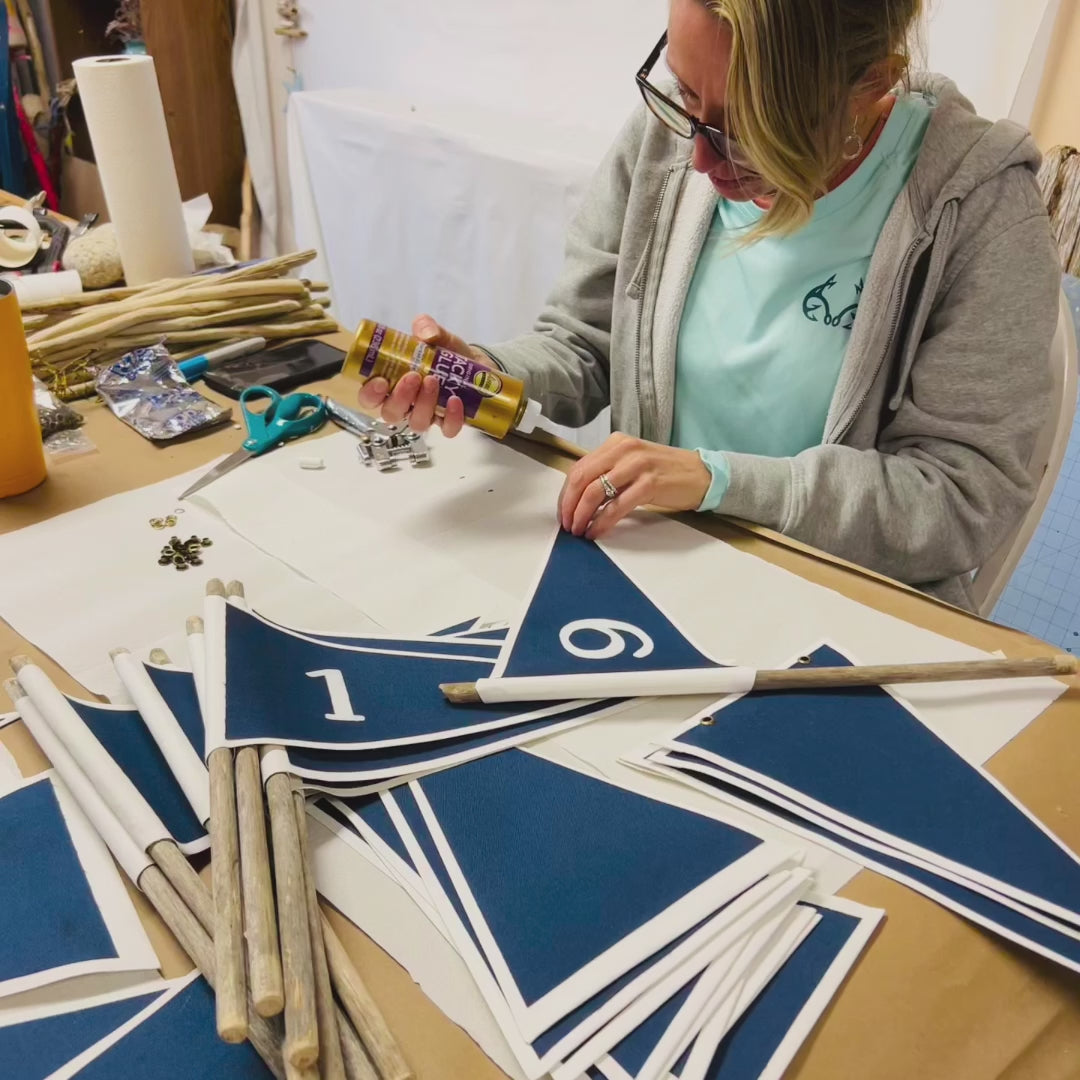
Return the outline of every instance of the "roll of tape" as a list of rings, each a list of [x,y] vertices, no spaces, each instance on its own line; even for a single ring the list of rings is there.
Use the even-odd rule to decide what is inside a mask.
[[[30,211],[20,207],[3,207],[0,211],[0,266],[10,269],[21,268],[32,262],[40,249],[43,230]],[[12,228],[13,224],[22,228]]]
[[[20,305],[32,304],[40,301],[82,294],[83,288],[79,274],[73,270],[59,272],[6,276],[13,286]]]

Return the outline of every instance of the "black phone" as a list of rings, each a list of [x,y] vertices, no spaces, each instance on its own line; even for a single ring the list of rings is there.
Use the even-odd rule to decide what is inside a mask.
[[[288,342],[256,353],[227,361],[219,367],[208,370],[203,377],[208,386],[235,400],[246,388],[256,385],[268,386],[280,392],[285,392],[304,384],[331,377],[341,371],[346,354],[341,350],[316,339],[304,339]]]

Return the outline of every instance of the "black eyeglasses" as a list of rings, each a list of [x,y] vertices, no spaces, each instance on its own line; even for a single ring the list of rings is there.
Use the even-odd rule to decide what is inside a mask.
[[[665,31],[636,76],[636,82],[646,104],[652,113],[671,130],[683,138],[692,139],[698,135],[703,136],[718,155],[740,168],[753,168],[740,144],[720,128],[701,122],[664,94],[648,81],[648,75],[657,62],[667,42],[667,32]]]

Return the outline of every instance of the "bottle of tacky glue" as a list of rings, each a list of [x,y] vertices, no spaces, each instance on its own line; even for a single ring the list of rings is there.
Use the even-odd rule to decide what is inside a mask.
[[[409,371],[435,376],[441,381],[436,412],[441,417],[451,396],[458,396],[463,402],[466,423],[498,438],[503,438],[512,430],[525,433],[532,431],[540,414],[540,403],[526,397],[523,383],[510,375],[484,366],[472,359],[445,348],[428,345],[416,338],[366,319],[360,325],[343,367],[344,373],[365,382],[377,376],[386,379],[391,388]]]

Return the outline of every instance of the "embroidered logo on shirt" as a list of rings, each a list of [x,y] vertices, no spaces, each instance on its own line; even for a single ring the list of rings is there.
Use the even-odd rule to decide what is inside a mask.
[[[810,290],[804,298],[802,308],[804,316],[810,321],[822,323],[827,326],[834,327],[844,330],[850,330],[853,324],[865,282],[861,279],[854,288],[855,300],[834,315],[826,293],[836,285],[836,277],[834,273],[829,279]]]

